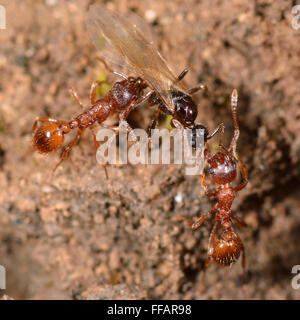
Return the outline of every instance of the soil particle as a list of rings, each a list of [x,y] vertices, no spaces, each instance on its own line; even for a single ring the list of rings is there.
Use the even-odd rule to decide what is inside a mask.
[[[96,58],[97,53],[88,37],[84,21],[90,1],[28,1],[1,1],[7,12],[7,30],[0,30],[0,241],[0,264],[6,267],[8,277],[7,290],[2,298],[27,299],[236,299],[243,298],[241,287],[241,261],[236,262],[231,268],[221,268],[214,264],[210,265],[206,273],[206,291],[202,293],[202,273],[207,255],[207,245],[213,219],[208,219],[199,230],[193,232],[182,217],[194,220],[216,203],[204,197],[198,176],[185,176],[183,167],[174,165],[166,166],[108,166],[109,175],[116,194],[110,197],[103,170],[96,162],[92,137],[87,130],[69,158],[61,165],[48,185],[44,184],[57,161],[59,153],[45,156],[35,153],[31,145],[31,128],[36,117],[41,116],[69,120],[81,111],[69,96],[68,89],[74,87],[83,103],[87,106],[91,83],[105,70]],[[236,198],[232,210],[248,222],[248,228],[237,229],[246,248],[248,276],[246,287],[249,299],[300,299],[300,291],[291,288],[291,268],[300,262],[299,236],[300,232],[300,178],[300,146],[299,33],[291,27],[293,1],[277,2],[247,2],[240,0],[219,2],[190,0],[158,1],[115,0],[108,3],[109,7],[124,13],[134,10],[151,24],[160,50],[177,75],[187,66],[190,70],[185,79],[186,86],[193,87],[200,82],[205,83],[213,94],[207,97],[201,93],[194,96],[198,104],[198,122],[212,130],[222,121],[226,126],[224,144],[230,141],[233,129],[228,98],[234,87],[239,91],[239,119],[241,132],[238,148],[239,154],[249,168],[249,184]],[[129,116],[129,123],[136,127],[145,127],[150,124],[155,109],[139,108]],[[207,178],[209,189],[216,186]],[[160,127],[165,126],[165,118],[161,118]],[[210,146],[216,150],[217,141]]]

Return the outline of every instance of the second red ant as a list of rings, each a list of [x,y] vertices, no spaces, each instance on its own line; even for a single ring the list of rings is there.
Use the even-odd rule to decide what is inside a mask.
[[[119,82],[116,82],[108,93],[105,98],[96,99],[96,90],[97,86],[102,85],[100,81],[94,82],[91,87],[90,98],[91,107],[85,109],[83,105],[80,101],[77,94],[73,88],[70,89],[70,93],[76,102],[84,111],[70,121],[64,121],[51,118],[38,118],[35,122],[32,129],[33,137],[33,145],[35,149],[41,153],[46,154],[59,149],[63,143],[64,139],[64,135],[69,133],[73,129],[78,129],[75,138],[64,147],[61,158],[52,171],[54,173],[58,166],[68,157],[71,150],[79,140],[84,131],[88,128],[91,130],[94,140],[96,151],[100,144],[96,139],[96,135],[93,128],[96,121],[100,124],[105,121],[112,112],[116,112],[120,114],[120,119],[125,120],[129,112],[137,105],[147,98],[149,94],[143,95],[143,91],[147,86],[141,78],[128,77]],[[105,164],[103,163],[107,179],[109,179]],[[44,124],[38,127],[39,122]]]
[[[237,108],[238,94],[236,89],[234,89],[231,96],[231,107],[234,126],[234,135],[228,148],[221,144],[221,137],[219,146],[223,149],[212,156],[207,143],[204,152],[204,156],[209,166],[209,172],[214,182],[220,186],[213,192],[208,191],[204,174],[201,175],[201,183],[207,197],[216,197],[218,201],[211,210],[201,216],[192,226],[193,231],[198,229],[202,224],[211,214],[215,213],[215,221],[209,238],[208,253],[208,257],[206,261],[204,272],[212,260],[221,266],[230,266],[239,259],[241,252],[242,254],[243,282],[245,277],[246,263],[245,249],[240,237],[233,227],[232,222],[241,227],[247,226],[245,222],[231,211],[231,207],[237,193],[247,185],[248,177],[247,168],[239,158],[236,151],[236,146],[239,135],[239,128],[237,120]],[[240,169],[243,180],[240,184],[234,187],[231,184],[235,179],[237,175],[237,162]],[[217,228],[220,223],[224,231],[223,232],[220,239],[217,239]]]

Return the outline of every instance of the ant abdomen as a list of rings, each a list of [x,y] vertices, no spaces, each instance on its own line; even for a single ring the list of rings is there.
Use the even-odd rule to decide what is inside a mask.
[[[229,266],[233,263],[239,259],[240,254],[243,249],[243,244],[238,234],[233,231],[226,231],[222,234],[221,239],[219,239],[215,242],[211,256],[217,264],[221,265],[222,266]]]
[[[34,147],[38,152],[43,153],[49,153],[59,148],[62,144],[64,140],[64,133],[56,123],[55,123],[50,122],[43,125],[35,130],[32,141]]]

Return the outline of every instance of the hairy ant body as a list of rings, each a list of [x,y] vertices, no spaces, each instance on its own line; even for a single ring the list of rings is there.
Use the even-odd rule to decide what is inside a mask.
[[[136,78],[130,77],[118,82],[116,82],[104,98],[96,99],[96,87],[102,84],[98,80],[91,85],[90,100],[91,106],[70,121],[65,121],[48,118],[39,118],[35,121],[32,129],[33,137],[32,142],[35,149],[40,153],[47,154],[60,148],[64,140],[64,135],[69,133],[73,129],[78,129],[75,138],[64,147],[60,160],[54,168],[53,174],[62,161],[68,158],[70,151],[79,140],[85,129],[89,128],[93,134],[96,151],[100,144],[96,139],[96,135],[93,129],[95,123],[98,122],[100,124],[106,120],[111,113],[115,112],[119,113],[121,119],[125,120],[128,114],[135,106],[148,97],[142,95],[143,91],[147,86],[141,78]],[[70,93],[78,105],[83,109],[85,109],[74,89],[70,88]],[[105,164],[102,164],[105,170],[107,180],[108,176]],[[44,124],[38,127],[38,123]]]
[[[220,147],[224,150],[218,152],[214,155],[211,155],[208,145],[204,151],[205,160],[209,163],[209,172],[214,182],[220,185],[215,192],[208,191],[205,180],[205,174],[201,174],[201,183],[207,197],[216,197],[218,201],[211,210],[204,214],[191,226],[194,231],[199,228],[208,216],[215,212],[215,222],[209,238],[208,253],[208,257],[205,264],[205,270],[213,259],[219,266],[230,266],[239,259],[240,254],[242,253],[243,283],[244,282],[246,263],[245,249],[241,239],[237,232],[233,229],[232,222],[242,227],[247,226],[243,220],[231,212],[231,207],[237,193],[247,185],[248,180],[247,168],[239,158],[236,152],[236,145],[239,135],[239,128],[237,120],[237,106],[238,96],[236,88],[232,93],[231,98],[231,106],[235,132],[229,147],[227,148],[220,143]],[[237,175],[237,166],[236,162],[237,161],[242,175],[243,181],[234,188],[231,184],[235,179]],[[220,239],[216,239],[218,223],[222,225],[223,231]],[[235,159],[231,157],[231,151]]]

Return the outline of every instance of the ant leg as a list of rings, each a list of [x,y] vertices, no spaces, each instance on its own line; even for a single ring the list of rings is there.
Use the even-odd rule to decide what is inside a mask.
[[[204,159],[207,160],[211,158],[212,157],[209,145],[206,141],[204,152]]]
[[[137,141],[137,138],[133,130],[130,126],[126,120],[121,120],[119,124],[120,125],[116,127],[114,126],[109,126],[105,125],[102,123],[100,123],[100,126],[104,128],[112,130],[117,134],[118,134],[121,132],[126,132],[132,141]]]
[[[218,221],[215,221],[214,225],[209,238],[208,252],[208,256],[211,257],[214,251],[215,241],[216,234],[218,223]]]
[[[177,120],[173,118],[171,119],[171,123],[173,127],[182,131],[182,135],[184,133],[184,129],[185,129],[181,123]]]
[[[211,136],[213,136],[218,133],[219,135],[219,147],[222,147],[227,153],[227,149],[222,143],[222,137],[224,133],[224,129],[225,127],[223,123],[221,123],[213,132]]]
[[[46,122],[50,123],[49,122],[58,124],[59,123],[62,121],[50,118],[42,117],[41,118],[37,118],[34,123],[32,129],[32,133],[34,133],[36,129],[39,122],[48,123]]]
[[[208,197],[216,197],[216,192],[210,192],[208,191],[205,179],[205,174],[203,174],[200,176],[200,180],[203,190],[204,188],[205,194]]]
[[[214,250],[216,233],[218,224],[218,221],[215,221],[214,225],[209,238],[208,253],[208,257],[205,263],[204,270],[203,268],[202,285],[203,289],[200,291],[204,292],[206,288],[205,277],[206,270],[208,267],[212,259],[213,259],[212,256]]]
[[[90,93],[90,99],[91,105],[94,105],[96,102],[96,91],[97,87],[103,85],[101,84],[105,83],[105,81],[101,81],[97,80],[93,82],[91,86]]]
[[[201,216],[196,222],[191,225],[193,226],[191,226],[193,230],[195,230],[199,228],[208,216],[214,212],[216,210],[212,209],[211,210]]]
[[[84,130],[78,129],[77,133],[74,139],[66,145],[63,149],[63,150],[60,161],[59,161],[53,169],[52,171],[52,175],[53,175],[58,167],[63,161],[67,159],[69,155],[71,150],[74,146],[79,140]]]
[[[176,80],[176,83],[182,80],[188,72],[189,71],[186,67],[179,75]]]
[[[235,224],[239,226],[240,227],[247,227],[247,223],[244,220],[237,216],[233,214],[232,213],[231,217]]]
[[[100,147],[100,143],[97,141],[95,131],[94,133],[94,128],[90,127],[89,129],[90,129],[93,136],[95,148],[97,153],[98,148]],[[102,162],[101,160],[102,166],[105,172],[106,178],[109,183],[110,184],[110,181],[107,169],[107,164]],[[108,186],[111,187],[110,185]]]
[[[108,126],[102,123],[100,123],[100,126],[104,128],[112,130],[117,134],[118,134],[121,132],[126,132],[129,136],[132,142],[133,141],[137,141],[137,137],[136,136],[132,129],[126,120],[120,120],[119,125],[120,126]]]
[[[158,108],[152,121],[151,125],[148,130],[149,131],[151,132],[151,130],[156,128],[157,122],[158,119],[161,112],[162,111]]]
[[[189,70],[185,68],[179,75],[175,80],[172,85],[173,86],[175,85],[183,79],[188,72]]]
[[[219,133],[219,147],[220,147],[227,153],[229,152],[227,148],[222,144],[222,137],[224,133],[224,129],[225,127],[223,123],[222,123],[220,124],[219,124],[217,128],[212,132],[212,134],[207,137],[207,140],[210,139],[218,133]]]
[[[211,139],[213,137],[218,133],[223,134],[224,132],[224,128],[225,128],[223,123],[222,123],[218,125],[216,129],[215,127],[215,129],[207,138],[207,140]]]
[[[103,58],[99,57],[96,58],[104,65],[105,69],[111,73],[115,72],[107,65],[107,64]]]
[[[192,147],[189,143],[189,138],[186,131],[185,132],[185,127],[177,120],[173,118],[171,120],[171,125],[179,131],[180,129],[184,144],[185,151],[184,149],[185,155],[186,158],[187,156],[187,159],[192,159],[194,162],[195,158],[193,155],[193,152]],[[196,154],[198,154],[197,159],[197,161],[199,161],[203,163],[202,160],[202,148],[197,148],[196,150]],[[204,151],[204,159],[205,157],[205,149]],[[199,152],[200,150],[201,154],[199,156]],[[191,128],[188,129],[192,130]],[[187,148],[185,147],[188,146]]]
[[[241,190],[246,187],[246,186],[248,182],[248,180],[244,180],[243,182],[234,188],[234,191],[237,192]]]
[[[80,101],[79,97],[77,93],[74,89],[74,88],[71,87],[69,90],[69,94],[70,93],[72,97],[79,106],[79,107],[83,109],[84,107],[82,103]]]
[[[120,132],[124,131],[128,133],[130,133],[130,132],[132,129],[129,125],[126,120],[123,120],[123,124],[125,125],[125,129],[124,127],[116,126],[109,126],[101,123],[100,126],[106,129],[109,129],[114,131],[114,132],[119,134]]]
[[[125,120],[128,116],[131,111],[135,109],[138,105],[142,103],[149,98],[153,91],[149,91],[141,97],[135,101],[131,103],[131,104],[126,110],[119,114],[121,115],[119,116],[121,120]]]
[[[176,129],[180,130],[182,135],[183,139],[186,139],[185,130],[184,132],[185,128],[178,120],[177,120],[173,118],[172,118],[170,122],[171,122],[171,126],[175,128]],[[192,155],[188,155],[189,157]]]
[[[188,72],[189,71],[186,67],[177,77],[172,84],[172,88],[173,87],[183,79]]]
[[[234,191],[237,192],[243,189],[247,185],[248,181],[248,173],[247,168],[243,162],[238,156],[236,153],[235,156],[238,161],[239,168],[241,172],[243,180],[241,183],[234,188]]]
[[[195,93],[199,91],[200,90],[204,90],[204,91],[207,95],[211,95],[211,94],[207,86],[203,84],[200,84],[195,87],[188,89],[188,94],[190,94],[190,95]]]

